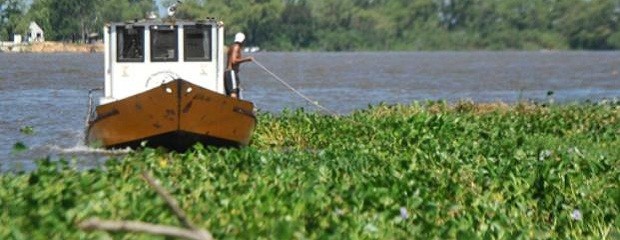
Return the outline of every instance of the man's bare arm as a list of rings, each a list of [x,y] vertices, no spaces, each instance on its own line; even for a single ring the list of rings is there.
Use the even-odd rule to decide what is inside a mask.
[[[232,51],[232,57],[231,55],[232,61],[230,62],[235,65],[246,62],[253,61],[253,57],[248,57],[242,58],[241,55],[241,49],[239,45],[234,45]]]

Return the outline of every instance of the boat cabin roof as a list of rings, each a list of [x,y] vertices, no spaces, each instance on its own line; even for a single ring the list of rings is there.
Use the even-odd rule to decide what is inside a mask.
[[[162,19],[158,18],[156,19],[136,19],[132,21],[118,22],[112,22],[108,24],[111,26],[140,26],[163,25],[209,25],[218,24],[218,22],[215,18],[210,18],[192,21],[192,20],[173,19],[165,18]],[[219,23],[220,25],[224,23]]]

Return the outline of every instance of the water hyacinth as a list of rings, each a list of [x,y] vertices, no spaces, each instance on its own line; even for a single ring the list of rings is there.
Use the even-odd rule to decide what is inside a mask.
[[[25,151],[28,150],[28,146],[22,142],[17,142],[13,145],[12,152],[13,153],[20,153]]]
[[[580,156],[584,156],[583,155],[579,149],[580,148],[574,147],[568,149],[568,153],[573,154],[577,154],[575,155],[582,157]]]
[[[33,135],[35,131],[34,132],[34,127],[30,126],[24,126],[20,128],[20,132],[23,134],[28,135]]]
[[[374,233],[379,231],[379,229],[373,224],[372,223],[368,223],[368,224],[364,226],[364,231],[371,233]]]
[[[151,235],[79,231],[75,224],[90,218],[145,221],[160,224],[180,225],[176,219],[139,176],[142,171],[149,171],[168,189],[195,224],[212,232],[216,239],[417,239],[528,239],[537,237],[553,239],[605,239],[619,234],[615,221],[620,218],[618,181],[620,158],[618,130],[620,126],[620,108],[607,105],[572,105],[545,107],[526,105],[496,108],[472,104],[457,108],[439,102],[426,105],[379,105],[338,118],[300,110],[278,114],[259,114],[257,129],[250,146],[237,149],[218,149],[198,145],[186,153],[171,153],[148,148],[132,152],[121,158],[108,160],[101,168],[84,170],[65,162],[40,161],[37,169],[30,172],[0,174],[0,239],[147,239],[153,239]]]
[[[553,152],[550,150],[544,150],[539,153],[539,160],[542,161],[548,158],[552,155]]]
[[[337,216],[342,216],[344,215],[344,211],[342,209],[338,208],[337,207],[334,211],[334,214]]]

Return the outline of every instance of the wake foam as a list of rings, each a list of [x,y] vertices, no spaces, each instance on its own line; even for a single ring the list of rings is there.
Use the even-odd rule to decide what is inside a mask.
[[[56,145],[48,145],[47,147],[50,151],[59,153],[60,154],[94,154],[115,155],[121,155],[129,153],[133,151],[131,148],[117,149],[110,149],[96,148],[86,145],[84,141],[85,137],[84,138],[85,133],[82,131],[76,131],[73,133],[73,137],[76,141],[74,146],[68,148]]]
[[[78,145],[68,148],[64,148],[59,146],[53,145],[54,146],[50,146],[50,149],[57,152],[67,154],[81,154],[96,153],[100,154],[119,155],[125,154],[129,153],[133,151],[131,148],[119,149],[110,149],[94,148],[84,145]]]

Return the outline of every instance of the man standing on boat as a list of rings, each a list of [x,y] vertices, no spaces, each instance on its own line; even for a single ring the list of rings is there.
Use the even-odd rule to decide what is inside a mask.
[[[240,86],[239,88],[240,81],[238,76],[239,70],[241,63],[253,61],[253,57],[247,57],[243,58],[241,54],[241,50],[244,44],[245,40],[245,35],[240,32],[235,35],[235,40],[233,44],[229,47],[227,57],[228,57],[228,61],[224,79],[225,81],[225,86],[226,94],[234,98],[239,98],[240,94]]]

